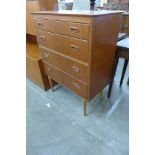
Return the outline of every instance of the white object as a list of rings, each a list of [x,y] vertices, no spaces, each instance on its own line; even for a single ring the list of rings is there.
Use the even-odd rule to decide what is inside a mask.
[[[90,10],[90,0],[74,0],[73,5],[73,10]],[[100,4],[100,0],[96,0],[95,4],[96,2],[96,6],[99,6]]]
[[[73,2],[73,0],[65,0],[67,1],[63,0],[65,1],[58,1],[59,10],[67,10],[68,7],[67,6],[72,4]]]
[[[49,109],[51,107],[50,103],[47,103],[46,105]]]

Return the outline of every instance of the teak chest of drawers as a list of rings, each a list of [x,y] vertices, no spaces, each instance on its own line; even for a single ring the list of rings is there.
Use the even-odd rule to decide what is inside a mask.
[[[42,64],[44,73],[52,79],[63,85],[83,98],[84,115],[86,115],[86,103],[103,90],[110,82],[114,60],[117,38],[120,26],[121,16],[121,12],[115,11],[79,11],[41,11],[39,12],[33,12],[32,15],[35,27],[37,30],[37,36],[41,54],[42,58]]]

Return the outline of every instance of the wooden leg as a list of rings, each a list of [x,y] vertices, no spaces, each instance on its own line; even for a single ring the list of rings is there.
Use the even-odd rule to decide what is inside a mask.
[[[53,81],[49,75],[48,77],[49,81],[52,92],[54,91],[53,86],[54,88]]]
[[[113,82],[115,75],[117,67],[119,60],[118,56],[116,59],[115,57],[115,61],[112,74],[111,79],[109,86],[108,94],[108,98],[110,98],[112,88]]]
[[[84,116],[86,116],[86,112],[87,100],[83,99],[82,99],[83,104],[83,108]]]
[[[103,90],[99,93],[100,99],[101,100],[103,100]]]
[[[127,67],[129,60],[125,59],[123,69],[121,78],[120,83],[120,88],[122,85],[124,77]]]

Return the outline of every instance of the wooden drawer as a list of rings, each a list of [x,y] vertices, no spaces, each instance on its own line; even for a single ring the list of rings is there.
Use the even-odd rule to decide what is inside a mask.
[[[66,52],[64,52],[66,47],[64,46],[68,43],[66,42],[67,40],[66,41],[65,36],[58,34],[48,32],[48,42],[49,40],[48,47],[51,49],[57,51],[64,54]]]
[[[65,62],[65,58],[64,57],[59,55],[52,52],[50,52],[52,59],[50,63],[54,66],[55,66],[60,69],[63,70],[64,70]]]
[[[88,75],[89,72],[88,67],[82,64],[67,58],[65,58],[65,60],[64,71],[76,78],[85,82],[88,83],[88,77],[89,73]]]
[[[67,22],[57,21],[56,27],[57,31],[57,33],[62,34],[69,36],[70,36],[83,39],[85,40],[89,40],[89,34],[90,28],[89,24],[84,24],[71,22]]]
[[[52,60],[51,55],[49,51],[41,47],[40,48],[40,53],[42,61],[46,61],[45,62],[50,64],[50,63]]]
[[[55,53],[50,50],[49,52],[49,50],[42,47],[40,47],[41,56],[43,60],[52,65],[64,71],[73,76],[74,76],[74,77],[86,82],[87,84],[88,80],[88,76],[89,74],[88,67],[80,63],[63,56]]]
[[[65,58],[64,57],[53,52],[52,51],[42,47],[40,47],[40,51],[42,60],[50,64],[51,65],[52,65],[58,68],[63,70],[65,63]]]
[[[39,41],[42,46],[45,46],[51,49],[59,52],[68,56],[75,58],[84,62],[88,62],[89,54],[89,46],[88,41],[80,40],[82,39],[77,39],[72,37],[68,37],[66,36],[53,33],[47,32],[49,33],[47,33],[43,31],[38,31],[38,35]],[[45,38],[47,39],[44,39]]]
[[[85,62],[87,62],[88,64],[89,52],[89,46],[88,41],[83,40],[74,38],[72,37],[67,37],[66,35],[64,43],[64,49],[63,49],[65,54],[72,57],[82,61]]]
[[[55,32],[53,33],[63,34],[65,35],[74,37],[86,40],[89,40],[89,34],[90,28],[89,24],[76,23],[72,22],[66,22],[53,20],[45,19],[34,19],[34,24],[36,29],[41,30],[45,30],[49,32]]]
[[[48,47],[51,48],[53,50],[57,51],[61,53],[72,57],[85,62],[88,62],[89,54],[88,55],[89,51],[89,46],[88,41],[83,40],[74,38],[72,37],[68,37],[66,36],[53,33],[48,33],[48,42],[49,40]]]
[[[67,70],[68,73],[65,73],[66,69],[67,65],[62,66],[57,66],[61,64],[61,62],[56,63],[57,59],[59,61],[61,60],[61,56],[55,54],[42,48],[42,52],[47,54],[47,51],[50,56],[49,57],[52,55],[54,57],[53,61],[49,62],[51,63],[49,65],[46,61],[48,60],[42,60],[42,63],[44,74],[51,77],[51,78],[67,87],[72,90],[72,91],[85,98],[87,98],[88,93],[88,89],[87,84],[81,81],[79,81],[84,79],[84,75],[87,73],[84,74],[85,70],[78,64],[78,66],[80,69],[81,70],[77,72],[76,70],[74,71]],[[75,64],[76,67],[77,65],[77,63],[76,62],[72,62],[71,64]],[[71,67],[69,68],[74,70],[75,69],[72,65],[72,69]],[[79,80],[74,77],[81,79]],[[69,72],[70,74],[70,75],[68,74]],[[68,60],[67,58],[66,61]],[[60,68],[57,68],[58,67]]]
[[[88,86],[82,82],[66,74],[64,74],[64,86],[65,86],[77,94],[83,97],[83,98],[87,98],[88,96]]]
[[[84,83],[74,78],[61,70],[60,70],[57,68],[53,66],[49,66],[47,63],[43,62],[44,69],[46,73],[44,74],[48,75],[54,80],[60,83],[74,92],[79,95],[85,98],[87,98],[88,94],[88,86]]]
[[[48,47],[48,37],[47,32],[43,31],[37,31],[37,40],[39,44],[40,45],[46,47]]]
[[[44,72],[45,75],[50,76],[50,77],[58,82],[62,83],[63,85],[63,75],[62,71],[61,71],[57,68],[56,68],[53,66],[44,61],[42,61],[42,65]]]
[[[34,19],[34,24],[36,29],[40,30],[44,30],[52,32],[56,32],[56,21],[55,20],[43,19]]]

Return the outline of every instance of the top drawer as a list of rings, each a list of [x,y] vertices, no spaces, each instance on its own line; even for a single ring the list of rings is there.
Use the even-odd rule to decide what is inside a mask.
[[[52,32],[56,32],[56,21],[52,20],[44,19],[34,19],[34,24],[36,29],[41,30],[49,31]]]
[[[79,23],[69,22],[59,21],[48,19],[34,19],[35,28],[39,30],[42,30],[56,33],[65,35],[70,36],[77,38],[79,38],[85,40],[89,40],[89,34],[90,28],[89,24],[85,24]]]
[[[89,24],[75,23],[71,22],[67,22],[57,21],[57,33],[58,33],[74,37],[86,40],[89,40],[89,31],[90,29]]]

